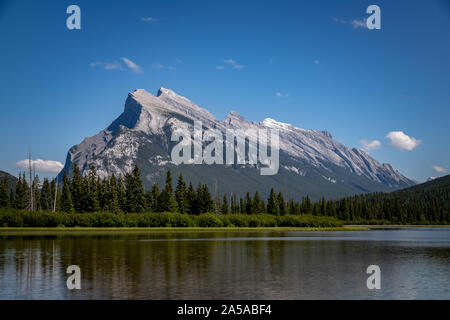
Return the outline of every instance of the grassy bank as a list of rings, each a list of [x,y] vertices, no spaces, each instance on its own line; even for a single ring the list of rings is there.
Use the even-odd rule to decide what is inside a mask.
[[[81,227],[69,228],[60,228],[56,227],[52,228],[35,228],[31,227],[21,228],[0,228],[0,235],[8,236],[19,235],[103,235],[126,234],[137,234],[177,232],[247,232],[300,232],[333,231],[365,231],[370,229],[363,227],[353,227],[345,226],[343,227],[314,228],[306,227],[301,228],[295,227],[258,227],[250,228],[240,227],[202,228],[198,227],[178,228],[163,227],[155,228],[85,228]]]
[[[19,210],[10,209],[6,210],[0,210],[0,227],[12,227],[25,228],[32,227],[43,228],[66,227],[71,228],[75,227],[96,228],[194,228],[275,228],[282,227],[305,228],[344,228],[343,222],[337,219],[330,217],[323,217],[308,215],[291,215],[277,216],[266,214],[256,214],[252,215],[236,214],[217,215],[213,214],[190,215],[175,213],[151,213],[129,214],[117,214],[104,212],[92,213],[70,213],[34,212]]]

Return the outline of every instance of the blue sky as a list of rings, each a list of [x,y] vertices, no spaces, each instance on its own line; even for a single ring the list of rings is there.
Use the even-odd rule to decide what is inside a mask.
[[[366,139],[372,156],[382,163],[391,163],[407,177],[422,181],[428,177],[444,175],[450,167],[449,129],[450,83],[450,3],[444,0],[372,1],[168,1],[0,1],[0,92],[1,140],[0,169],[16,174],[19,170],[16,163],[27,157],[29,144],[34,158],[64,162],[69,148],[104,128],[122,112],[127,93],[137,88],[143,88],[154,94],[160,86],[170,88],[209,110],[219,119],[224,119],[230,110],[235,110],[250,120],[260,121],[268,117],[304,128],[330,131],[336,140],[350,147],[363,147],[361,140]],[[362,22],[368,17],[366,7],[376,3],[381,9],[381,30],[368,30]],[[81,9],[81,30],[68,30],[66,26],[66,7],[76,3]],[[131,60],[135,65],[134,70],[127,65]]]

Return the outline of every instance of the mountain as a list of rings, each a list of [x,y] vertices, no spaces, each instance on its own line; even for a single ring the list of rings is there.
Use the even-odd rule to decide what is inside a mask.
[[[420,196],[424,200],[429,202],[430,198],[426,198],[428,192],[443,193],[450,194],[450,175],[439,177],[434,177],[430,180],[426,182],[407,188],[397,191],[391,193],[390,195],[396,198],[401,199],[407,195],[411,195],[411,194],[415,195],[417,200]]]
[[[0,171],[0,181],[2,181],[6,176],[8,180],[9,191],[10,190],[15,190],[18,179],[14,176],[6,172],[2,171]]]
[[[200,107],[185,97],[179,95],[170,89],[160,88],[156,97],[141,88],[128,94],[125,104],[124,112],[106,128],[94,136],[87,138],[69,150],[64,168],[59,175],[60,180],[64,171],[71,174],[74,163],[85,173],[91,165],[95,165],[100,176],[126,174],[136,164],[140,167],[144,185],[148,189],[155,182],[164,183],[166,171],[170,169],[175,177],[182,172],[186,181],[207,183],[213,194],[231,193],[242,195],[246,192],[258,190],[266,197],[272,187],[288,196],[298,198],[307,194],[315,200],[321,197],[336,198],[352,194],[379,191],[390,191],[414,185],[415,182],[405,177],[389,164],[381,164],[361,150],[355,148],[351,149],[334,140],[329,132],[303,129],[268,118],[260,122],[250,122],[233,110],[223,121],[217,119],[208,111]],[[195,119],[202,121],[204,129],[213,128],[223,132],[227,129],[279,129],[280,144],[280,166],[278,174],[271,176],[262,176],[258,166],[242,165],[230,165],[182,164],[177,166],[171,162],[170,154],[175,142],[171,142],[171,132],[186,125],[192,130]]]

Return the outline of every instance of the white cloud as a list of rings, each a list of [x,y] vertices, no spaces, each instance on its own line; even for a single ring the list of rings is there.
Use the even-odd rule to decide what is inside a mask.
[[[135,63],[129,59],[125,57],[122,57],[121,59],[127,66],[130,69],[134,72],[137,73],[141,73],[143,72],[140,66]]]
[[[236,63],[233,59],[228,59],[223,61],[228,64],[233,65]]]
[[[118,69],[121,70],[122,68],[122,67],[119,62],[115,62],[111,63],[105,63],[103,66],[105,70],[114,70]]]
[[[386,137],[387,138],[391,140],[390,145],[400,150],[406,150],[410,151],[420,145],[422,141],[409,136],[404,133],[405,132],[399,131],[392,131],[387,134]]]
[[[61,162],[57,161],[49,160],[35,159],[37,160],[31,160],[31,164],[34,169],[38,172],[43,173],[58,173],[62,170],[64,166]],[[21,169],[24,170],[28,170],[29,168],[29,161],[30,160],[27,159],[19,161],[15,164]]]
[[[344,24],[354,26],[352,27],[356,29],[359,28],[367,28],[366,19],[364,18],[359,19],[355,19],[347,21],[346,20],[334,17],[330,17],[334,22]]]
[[[352,26],[356,29],[357,28],[367,28],[366,19],[355,19],[351,21]]]
[[[361,145],[363,150],[366,152],[371,152],[369,151],[375,150],[381,148],[381,142],[378,140],[373,140],[361,139],[360,142]]]
[[[317,65],[319,65],[319,60],[317,59],[313,62]]]
[[[92,68],[99,67],[103,68],[105,70],[124,70],[124,68],[121,63],[117,61],[109,62],[95,61],[97,62],[91,62],[90,65]],[[125,64],[129,69],[130,70],[135,73],[141,73],[143,72],[141,67],[129,59],[125,57],[119,59],[125,63]]]
[[[90,65],[92,68],[97,67],[97,66],[102,68],[105,70],[123,70],[122,67],[120,63],[116,61],[112,62],[105,62],[98,61],[90,63]]]
[[[216,66],[216,69],[219,70],[223,70],[224,68],[224,66]]]
[[[224,62],[230,65],[234,68],[239,70],[244,68],[246,66],[238,64],[237,64],[235,60],[231,59],[228,59],[224,60]]]
[[[339,18],[333,17],[330,18],[335,22],[344,24],[348,23],[344,20]]]
[[[279,97],[287,97],[291,94],[287,93],[284,93],[284,94],[279,91],[277,91],[276,96]]]
[[[436,172],[443,173],[447,172],[447,169],[436,165],[432,166],[432,167]]]
[[[145,22],[157,22],[160,20],[153,17],[144,17],[140,19]]]

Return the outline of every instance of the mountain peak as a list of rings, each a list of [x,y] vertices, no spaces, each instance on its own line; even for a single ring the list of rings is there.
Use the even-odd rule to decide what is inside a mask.
[[[290,126],[291,128],[291,124],[280,122],[277,121],[271,118],[266,118],[260,123],[263,125],[270,128],[279,129],[289,129]]]
[[[157,97],[159,97],[163,95],[165,95],[173,97],[178,96],[178,94],[177,94],[172,90],[167,88],[161,87],[160,87],[157,94]]]

